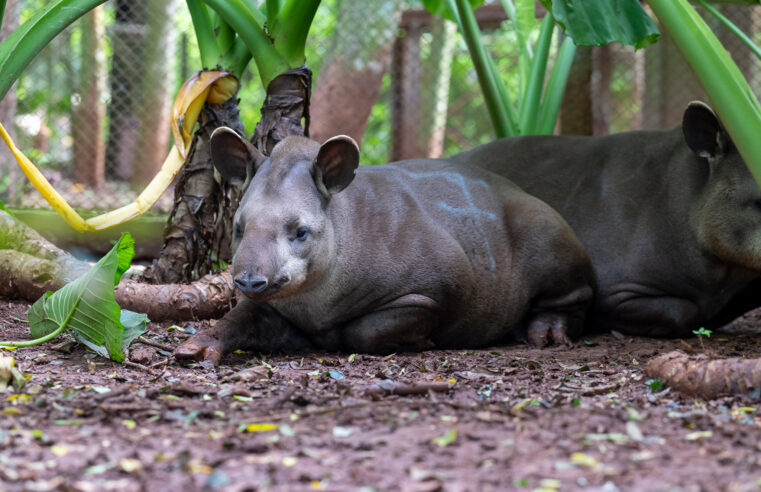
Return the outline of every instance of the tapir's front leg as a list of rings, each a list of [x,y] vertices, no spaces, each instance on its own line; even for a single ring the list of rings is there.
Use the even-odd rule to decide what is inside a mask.
[[[342,343],[344,350],[353,352],[376,353],[388,353],[402,351],[420,351],[433,348],[434,344],[431,340],[431,336],[439,321],[435,301],[422,295],[410,294],[396,300],[383,308],[364,315],[346,324],[342,330]]]
[[[293,351],[309,347],[310,343],[294,326],[267,303],[256,303],[243,296],[238,304],[212,327],[193,336],[174,350],[174,357],[179,360],[206,360],[217,366],[223,355],[237,349],[246,349],[267,352]]]

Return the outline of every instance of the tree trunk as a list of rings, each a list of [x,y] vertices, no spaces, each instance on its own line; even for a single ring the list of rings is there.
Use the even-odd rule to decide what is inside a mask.
[[[172,91],[174,87],[174,51],[176,30],[171,20],[176,5],[173,0],[149,0],[148,8],[147,33],[144,46],[143,73],[137,116],[139,120],[139,134],[137,140],[139,152],[135,154],[130,181],[133,185],[142,186],[148,183],[156,174],[160,168],[169,148],[169,130],[171,117]]]
[[[199,116],[200,127],[195,134],[185,163],[176,181],[174,205],[164,235],[164,244],[159,256],[144,276],[150,283],[188,283],[210,273],[219,260],[229,261],[232,217],[229,213],[230,208],[236,208],[241,192],[222,181],[217,181],[211,159],[209,141],[212,132],[220,126],[227,126],[242,134],[244,129],[239,117],[238,100],[233,98],[223,104],[205,104]]]
[[[132,173],[132,165],[137,154],[139,121],[137,113],[141,87],[139,83],[144,77],[142,60],[144,56],[147,10],[147,0],[115,0],[115,18],[112,37],[113,53],[110,80],[111,98],[108,108],[109,120],[108,141],[106,158],[109,177],[130,180]]]
[[[153,283],[187,283],[198,279],[219,267],[219,261],[230,262],[231,256],[232,219],[243,191],[215,175],[209,148],[210,135],[218,126],[229,126],[243,136],[244,128],[240,121],[236,97],[223,104],[205,104],[199,119],[200,128],[194,135],[190,151],[175,186],[175,202],[165,234],[165,242],[159,257],[143,277]],[[311,84],[311,71],[305,66],[279,75],[269,84],[262,110],[262,117],[255,130],[251,141],[264,155],[269,155],[276,144],[288,135],[308,135],[309,119],[309,100]]]
[[[314,92],[314,101],[310,110],[314,121],[310,131],[313,138],[320,142],[338,134],[347,134],[360,143],[371,111],[379,95],[383,76],[387,70],[391,59],[391,47],[396,34],[402,6],[402,0],[346,0],[337,2],[338,16],[327,59],[319,73]]]
[[[0,194],[8,198],[11,203],[16,199],[17,188],[18,166],[10,150],[4,144],[0,146]],[[17,83],[14,83],[0,102],[0,121],[6,129],[12,139],[16,140],[15,129],[15,118],[17,105],[16,90]],[[6,0],[5,11],[0,28],[0,42],[18,27],[19,13],[19,0]]]
[[[591,88],[593,68],[592,56],[593,48],[588,46],[577,46],[567,83],[565,94],[574,97],[563,97],[560,115],[560,133],[566,135],[593,135],[593,105]]]
[[[82,30],[81,48],[82,52],[79,86],[79,98],[73,109],[74,177],[76,181],[96,190],[102,187],[104,183],[105,155],[105,143],[101,129],[101,123],[105,118],[105,107],[102,97],[105,91],[106,68],[105,51],[105,31],[103,5],[92,10],[85,15]]]
[[[50,290],[54,291],[88,271],[90,267],[88,263],[78,260],[49,242],[35,231],[7,213],[0,211],[0,296],[25,299],[33,302]],[[123,308],[148,314],[151,321],[203,319],[220,316],[230,308],[233,301],[233,284],[229,271],[216,275],[207,275],[191,285],[149,285],[124,277],[115,290],[115,300]]]
[[[425,156],[431,158],[438,158],[443,155],[450,84],[452,55],[457,35],[457,27],[455,23],[446,20],[442,17],[435,15],[430,26],[431,35],[430,52],[423,62],[422,71],[422,87],[424,87],[424,95],[421,99],[421,124],[419,128],[418,139],[422,148],[425,149]]]

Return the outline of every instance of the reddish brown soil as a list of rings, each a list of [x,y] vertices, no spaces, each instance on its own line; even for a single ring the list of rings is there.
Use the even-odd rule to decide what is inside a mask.
[[[677,341],[603,335],[583,338],[574,349],[534,350],[520,344],[475,351],[443,351],[375,356],[316,353],[271,356],[249,353],[234,354],[215,372],[163,363],[169,354],[149,345],[134,344],[132,357],[154,365],[157,376],[101,359],[76,346],[68,353],[53,348],[54,342],[12,352],[20,369],[30,378],[22,396],[5,393],[0,400],[0,490],[278,490],[404,490],[415,491],[454,490],[681,490],[757,490],[761,484],[761,408],[757,409],[759,394],[705,401],[681,396],[667,389],[652,393],[641,370],[648,357],[685,345]],[[761,355],[761,339],[757,335],[716,333],[704,345],[719,355],[754,357]],[[0,339],[27,337],[26,304],[0,301]],[[420,385],[453,380],[449,390],[402,396],[383,393],[388,381]],[[147,338],[174,347],[185,334],[152,323]],[[756,313],[735,324],[740,330],[761,325]],[[203,328],[203,322],[182,325]],[[697,339],[687,341],[699,351]]]

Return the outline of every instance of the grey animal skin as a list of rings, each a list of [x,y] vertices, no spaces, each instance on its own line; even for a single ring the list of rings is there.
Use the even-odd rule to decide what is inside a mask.
[[[211,329],[194,336],[175,351],[176,358],[218,362],[223,354],[235,349],[267,351],[291,351],[308,347],[357,352],[385,353],[441,347],[473,347],[489,345],[511,336],[526,337],[533,344],[566,343],[581,330],[586,310],[592,301],[594,276],[586,251],[563,219],[546,204],[526,194],[505,179],[476,167],[462,167],[446,160],[420,159],[358,169],[359,149],[350,137],[337,136],[321,145],[304,137],[289,137],[280,142],[267,160],[230,129],[218,129],[211,138],[212,155],[218,170],[232,179],[244,180],[247,165],[250,182],[235,217],[232,271],[235,284],[246,296]]]
[[[597,137],[531,136],[503,139],[454,156],[453,161],[479,166],[511,179],[525,191],[547,202],[567,220],[588,250],[597,274],[597,296],[588,320],[594,327],[647,336],[684,336],[702,326],[713,327],[729,321],[761,303],[759,276],[761,269],[761,191],[713,111],[705,103],[692,102],[685,111],[681,127],[658,131],[638,131]]]

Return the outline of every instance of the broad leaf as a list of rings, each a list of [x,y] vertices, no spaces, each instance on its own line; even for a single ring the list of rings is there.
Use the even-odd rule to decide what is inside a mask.
[[[128,312],[122,312],[113,295],[114,288],[129,265],[134,253],[134,241],[129,234],[124,234],[110,252],[106,255],[84,275],[54,293],[48,292],[31,307],[28,314],[29,326],[33,337],[39,338],[64,328],[81,342],[100,355],[120,362],[124,360],[123,349],[146,328],[147,316]]]
[[[632,45],[639,49],[656,42],[660,34],[658,30],[644,10],[638,0],[541,0],[542,3],[577,45],[602,45],[617,41],[627,45]]]
[[[515,5],[515,20],[514,20],[521,43],[526,43],[529,39],[532,31],[538,24],[538,23],[535,17],[535,4],[534,0],[516,0]]]
[[[430,12],[435,15],[440,15],[449,20],[456,22],[458,17],[454,11],[450,7],[451,3],[447,0],[422,0],[424,7]],[[468,0],[471,8],[476,9],[485,1],[483,0]]]

